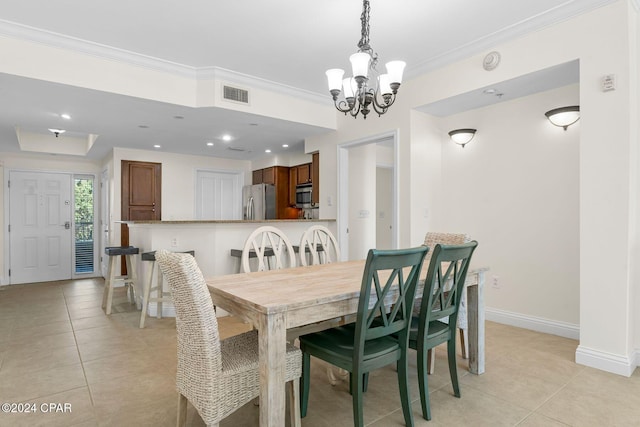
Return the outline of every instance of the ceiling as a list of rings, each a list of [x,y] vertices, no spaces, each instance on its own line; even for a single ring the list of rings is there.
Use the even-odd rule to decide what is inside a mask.
[[[5,2],[0,10],[0,36],[16,37],[81,50],[99,51],[105,56],[175,70],[194,75],[199,68],[218,67],[324,96],[329,100],[324,73],[327,68],[339,67],[348,69],[348,56],[355,51],[360,35],[361,0],[241,0],[222,2],[187,0],[176,2],[152,0],[89,2],[85,0],[24,0],[19,2]],[[100,135],[86,157],[100,160],[113,146],[147,149],[158,143],[164,151],[251,160],[265,155],[265,149],[270,148],[273,155],[292,150],[301,150],[305,138],[323,132],[327,129],[216,108],[191,108],[3,74],[0,60],[0,152],[20,152],[15,127],[31,132],[46,132],[47,127],[68,129],[60,138],[95,134]],[[400,58],[408,62],[404,78],[410,78],[467,56],[484,52],[497,44],[606,4],[614,0],[446,0],[371,0],[370,42],[382,62]],[[466,100],[460,99],[425,108],[433,114],[443,115],[469,108]],[[67,122],[59,117],[66,112],[73,117]],[[232,135],[232,141],[221,141],[222,134]]]

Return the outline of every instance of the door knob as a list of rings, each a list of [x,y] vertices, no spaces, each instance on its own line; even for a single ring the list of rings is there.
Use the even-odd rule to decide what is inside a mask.
[[[64,225],[65,230],[66,229],[70,229],[70,221],[66,221]]]

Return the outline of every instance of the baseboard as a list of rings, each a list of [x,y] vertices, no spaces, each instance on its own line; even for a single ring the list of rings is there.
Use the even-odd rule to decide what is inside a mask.
[[[639,361],[640,353],[637,349],[632,353],[631,357],[627,357],[616,354],[609,353],[596,350],[580,345],[576,351],[576,363],[591,367],[597,369],[628,377],[632,374]]]
[[[491,308],[485,308],[485,315],[487,320],[544,333],[555,335],[578,340],[579,338],[579,325],[532,316],[522,315],[522,314]]]

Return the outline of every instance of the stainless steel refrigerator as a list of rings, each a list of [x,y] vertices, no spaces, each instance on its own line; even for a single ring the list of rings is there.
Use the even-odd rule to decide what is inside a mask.
[[[243,219],[248,220],[253,220],[276,219],[275,186],[271,184],[257,184],[253,185],[244,186],[242,191],[243,199]]]

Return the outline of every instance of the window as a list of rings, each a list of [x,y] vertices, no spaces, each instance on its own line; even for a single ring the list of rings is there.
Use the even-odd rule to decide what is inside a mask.
[[[75,242],[75,274],[89,273],[93,273],[94,267],[94,177],[90,176],[80,176],[76,175],[74,178],[74,199],[75,213],[74,218]]]

